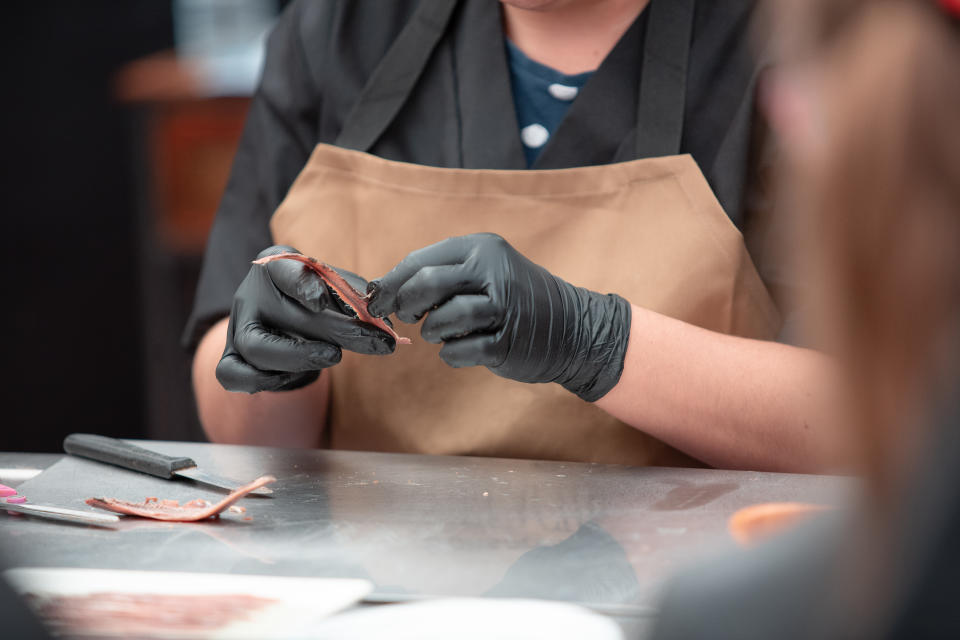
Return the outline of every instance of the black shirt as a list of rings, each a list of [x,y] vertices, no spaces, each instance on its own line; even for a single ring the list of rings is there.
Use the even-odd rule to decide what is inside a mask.
[[[417,6],[416,0],[311,0],[294,2],[284,10],[269,38],[260,84],[254,96],[233,168],[210,234],[192,314],[184,335],[184,344],[193,348],[208,328],[229,313],[232,297],[257,253],[272,244],[268,222],[317,143],[333,143],[371,73]],[[522,170],[527,169],[511,92],[499,3],[492,0],[461,0],[444,36],[430,58],[408,101],[370,151],[384,158],[431,166]],[[731,220],[742,229],[747,221],[745,202],[755,127],[755,87],[758,68],[748,35],[754,3],[749,0],[698,0],[695,9],[680,152],[692,154]],[[532,168],[541,169],[596,165],[633,159],[646,9],[619,41],[587,83]]]

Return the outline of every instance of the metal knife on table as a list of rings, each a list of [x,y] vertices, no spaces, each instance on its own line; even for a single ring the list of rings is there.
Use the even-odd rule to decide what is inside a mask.
[[[195,461],[188,457],[169,456],[134,445],[118,439],[100,435],[79,433],[67,435],[63,444],[64,450],[68,453],[166,479],[181,477],[212,486],[233,491],[245,483],[208,473],[199,469]],[[250,493],[264,495],[271,494],[272,490],[262,486]]]
[[[117,515],[102,514],[88,511],[83,511],[51,506],[26,503],[9,503],[0,499],[0,510],[12,511],[45,518],[77,523],[104,526],[118,523],[120,519]]]

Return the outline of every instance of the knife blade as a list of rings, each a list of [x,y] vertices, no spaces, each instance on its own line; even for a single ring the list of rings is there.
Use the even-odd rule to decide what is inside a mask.
[[[69,522],[99,525],[106,525],[118,523],[121,518],[117,516],[50,506],[25,503],[9,503],[0,499],[0,509]]]
[[[67,436],[64,440],[63,447],[67,453],[155,476],[163,479],[186,478],[222,489],[233,490],[246,484],[200,470],[195,461],[188,457],[169,456],[114,438],[95,434],[75,433]],[[268,495],[273,491],[266,487],[261,487],[250,494]]]

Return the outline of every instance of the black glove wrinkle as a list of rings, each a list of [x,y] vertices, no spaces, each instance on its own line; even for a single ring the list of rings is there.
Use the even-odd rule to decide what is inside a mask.
[[[571,366],[560,382],[563,386],[588,402],[593,402],[601,398],[616,385],[622,373],[629,335],[631,312],[629,303],[615,294],[602,295],[585,289],[577,288],[577,300],[582,304],[585,321],[578,324],[581,330],[576,351],[578,357],[571,359]]]

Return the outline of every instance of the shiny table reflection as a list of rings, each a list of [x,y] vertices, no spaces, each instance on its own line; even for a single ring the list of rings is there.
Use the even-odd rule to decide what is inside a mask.
[[[191,456],[202,469],[246,481],[263,474],[277,475],[273,497],[251,497],[242,501],[248,513],[200,523],[164,523],[128,518],[112,529],[72,525],[38,519],[0,515],[7,565],[202,571],[296,576],[363,577],[377,584],[369,602],[395,602],[430,596],[534,597],[578,602],[615,616],[646,616],[655,611],[658,584],[676,567],[733,544],[726,529],[728,517],[739,508],[759,502],[792,500],[843,505],[854,488],[851,480],[839,477],[693,469],[653,468],[506,459],[287,449],[151,441],[137,443],[165,453]],[[31,502],[82,508],[85,497],[104,496],[140,500],[147,496],[178,499],[217,498],[217,492],[185,480],[166,481],[70,456],[43,456],[45,471],[18,486]],[[0,467],[24,467],[30,456],[0,453]]]

